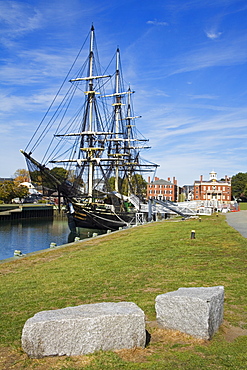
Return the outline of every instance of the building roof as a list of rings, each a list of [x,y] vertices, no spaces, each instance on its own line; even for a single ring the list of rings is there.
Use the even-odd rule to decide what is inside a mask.
[[[160,179],[158,180],[152,181],[151,184],[158,185],[172,185],[172,182],[166,180]]]
[[[27,187],[30,189],[34,189],[34,187],[32,183],[28,182],[23,182],[19,184]]]
[[[195,184],[228,184],[228,185],[232,183],[228,180],[217,180],[211,179],[213,180],[205,180],[201,181],[199,180],[195,180]]]
[[[9,181],[13,181],[13,178],[0,178],[0,182]]]

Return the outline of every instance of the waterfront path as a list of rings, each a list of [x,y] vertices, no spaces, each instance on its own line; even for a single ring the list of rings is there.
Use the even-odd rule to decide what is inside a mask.
[[[246,238],[247,238],[247,210],[242,210],[244,211],[234,212],[230,212],[226,214],[226,219],[228,224],[237,230],[240,234]]]

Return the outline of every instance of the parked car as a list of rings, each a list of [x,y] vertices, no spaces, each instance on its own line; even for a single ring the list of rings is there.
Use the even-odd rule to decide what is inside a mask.
[[[38,201],[42,199],[42,196],[37,194],[33,194],[26,196],[23,201],[23,204],[30,203],[38,203]]]
[[[19,204],[23,202],[19,199],[21,198],[14,198],[14,200],[13,198],[11,202],[14,204]]]

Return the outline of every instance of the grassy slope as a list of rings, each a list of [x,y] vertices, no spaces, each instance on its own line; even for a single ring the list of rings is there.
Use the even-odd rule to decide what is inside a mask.
[[[240,209],[243,210],[247,210],[247,204],[245,201],[244,203],[240,202],[239,205],[240,205]]]
[[[192,220],[176,222],[172,221],[155,223],[111,234],[103,238],[91,239],[85,242],[43,253],[0,265],[0,340],[2,355],[0,351],[0,368],[6,366],[6,356],[13,369],[108,369],[113,368],[138,369],[192,369],[203,368],[220,369],[224,368],[245,369],[247,361],[246,357],[247,336],[239,336],[234,340],[230,340],[224,333],[236,327],[239,334],[246,334],[247,325],[246,270],[247,240],[227,225],[223,215],[202,218],[202,222]],[[31,360],[21,351],[20,345],[21,331],[25,321],[39,311],[101,301],[133,301],[144,310],[147,317],[147,328],[152,336],[151,344],[144,350],[99,353],[78,358],[60,358],[55,359]],[[157,295],[183,287],[210,286],[221,285],[225,287],[224,323],[211,342],[198,341],[186,336],[167,332],[156,327],[153,323],[155,316],[154,302]],[[196,239],[190,240],[191,229],[196,230]]]

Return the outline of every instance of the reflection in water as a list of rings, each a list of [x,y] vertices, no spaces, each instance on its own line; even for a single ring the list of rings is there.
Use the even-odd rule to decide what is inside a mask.
[[[56,243],[57,246],[73,242],[77,236],[81,239],[87,238],[92,236],[93,232],[100,234],[105,233],[98,230],[82,229],[78,229],[79,233],[70,233],[68,226],[67,220],[37,219],[31,219],[29,220],[7,221],[1,221],[0,226],[0,260],[1,260],[13,257],[15,250],[20,250],[24,254],[30,253],[36,251],[49,248],[51,243]]]
[[[68,243],[70,243],[74,242],[77,237],[81,238],[80,237],[79,234],[74,232],[70,232],[68,236]]]

